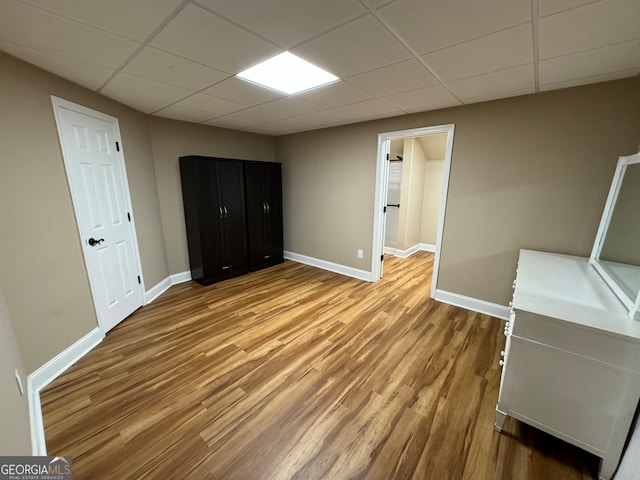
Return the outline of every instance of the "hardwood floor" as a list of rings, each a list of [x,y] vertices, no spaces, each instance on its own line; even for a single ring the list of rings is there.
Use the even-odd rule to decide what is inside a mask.
[[[292,262],[207,287],[191,282],[175,286],[110,332],[102,343],[43,391],[41,397],[49,455],[73,455],[74,479],[118,478],[237,479],[597,479],[597,458],[509,418],[501,435],[492,429],[500,379],[499,352],[504,346],[503,321],[430,300],[429,293],[433,254],[419,253],[407,259],[386,256],[384,279],[375,283],[364,282]]]

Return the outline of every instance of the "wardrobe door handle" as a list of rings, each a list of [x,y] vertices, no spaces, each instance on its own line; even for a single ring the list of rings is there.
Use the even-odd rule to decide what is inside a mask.
[[[226,206],[222,207],[224,208],[224,213],[225,217],[228,217],[228,210]]]
[[[223,211],[221,206],[218,207],[219,209],[220,218],[223,218]]]
[[[267,208],[267,213],[270,213],[270,207],[269,203],[266,204]]]
[[[267,210],[266,204],[264,203],[262,204],[263,208],[263,214],[266,214]]]

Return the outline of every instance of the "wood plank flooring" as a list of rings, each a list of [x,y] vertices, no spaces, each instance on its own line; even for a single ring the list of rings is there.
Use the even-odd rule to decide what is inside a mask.
[[[292,262],[207,287],[191,282],[175,286],[110,332],[103,342],[41,393],[48,454],[73,456],[74,478],[251,480],[328,479],[597,479],[597,458],[509,418],[501,435],[492,429],[500,379],[499,352],[504,346],[503,321],[430,300],[428,294],[434,256],[422,252],[407,259],[386,256],[384,279],[375,283],[364,282]]]

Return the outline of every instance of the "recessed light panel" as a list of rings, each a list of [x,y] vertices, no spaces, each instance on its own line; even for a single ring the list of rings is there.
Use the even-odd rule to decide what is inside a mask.
[[[238,74],[239,78],[289,95],[293,95],[304,91],[338,81],[338,77],[288,52],[284,52]]]

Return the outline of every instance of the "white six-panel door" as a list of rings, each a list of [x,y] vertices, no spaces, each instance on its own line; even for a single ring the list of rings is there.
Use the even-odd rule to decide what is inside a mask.
[[[58,130],[86,265],[99,324],[105,334],[143,304],[140,264],[136,238],[131,216],[130,199],[118,127],[118,119],[52,96]]]

